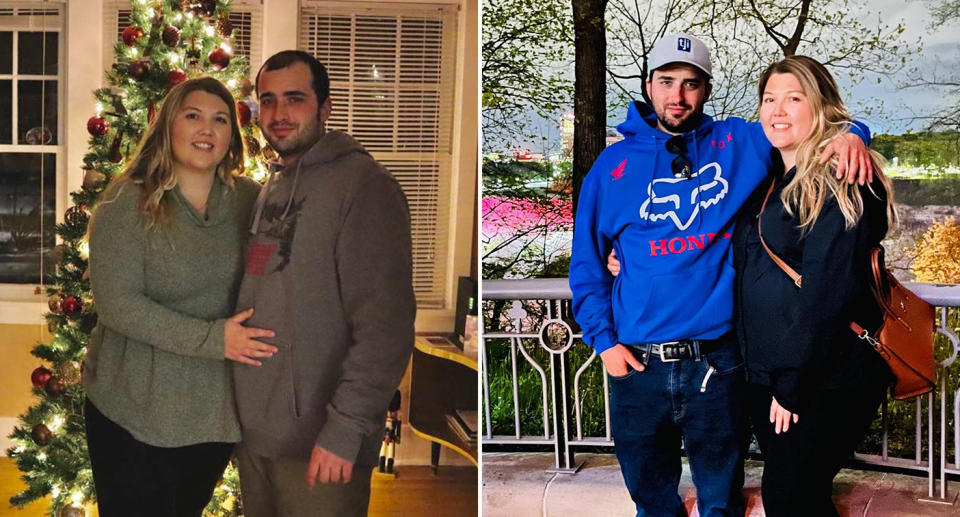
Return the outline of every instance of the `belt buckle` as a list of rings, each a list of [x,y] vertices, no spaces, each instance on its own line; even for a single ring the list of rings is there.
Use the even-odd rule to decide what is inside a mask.
[[[664,353],[665,345],[678,345],[681,343],[678,341],[671,341],[673,342],[660,343],[659,348],[659,354],[661,362],[666,363],[677,362],[681,360],[681,357],[665,358]],[[679,356],[680,351],[677,349],[677,353]]]

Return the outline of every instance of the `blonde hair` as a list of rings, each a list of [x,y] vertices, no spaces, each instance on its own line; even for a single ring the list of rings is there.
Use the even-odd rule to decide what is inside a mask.
[[[798,227],[805,233],[813,227],[829,195],[834,196],[849,229],[856,225],[864,210],[864,201],[857,185],[834,178],[839,156],[833,155],[826,164],[819,164],[819,157],[833,138],[848,131],[851,124],[851,116],[844,106],[836,83],[827,69],[819,62],[809,57],[796,55],[788,57],[769,66],[759,78],[759,96],[762,101],[766,84],[772,74],[791,74],[799,81],[813,112],[813,122],[810,134],[801,141],[796,151],[796,174],[783,190],[781,199],[788,214],[799,221]],[[873,181],[881,183],[886,192],[886,211],[889,228],[894,227],[898,220],[891,181],[882,174],[881,169],[886,162],[879,153],[869,150],[875,173]],[[872,186],[868,185],[869,190],[875,195]]]
[[[121,176],[111,183],[103,195],[104,203],[113,202],[127,184],[137,184],[143,189],[136,206],[144,217],[144,226],[148,229],[158,229],[169,221],[171,197],[165,194],[177,185],[177,178],[173,169],[173,151],[171,137],[171,127],[187,96],[194,91],[203,91],[219,97],[228,107],[231,124],[230,143],[226,154],[216,168],[216,174],[226,186],[233,188],[235,175],[242,173],[244,160],[244,145],[237,120],[235,100],[227,88],[219,81],[210,77],[202,77],[185,81],[171,89],[164,99],[154,121],[150,123],[137,148]]]

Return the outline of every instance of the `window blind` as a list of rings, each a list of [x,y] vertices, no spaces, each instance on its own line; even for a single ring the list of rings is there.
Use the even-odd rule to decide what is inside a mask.
[[[454,6],[415,4],[338,3],[306,1],[301,6],[299,47],[317,57],[329,69],[333,110],[327,126],[345,131],[359,140],[375,158],[386,166],[402,185],[410,206],[413,245],[414,285],[419,308],[442,308],[450,306],[446,296],[449,249],[452,149],[456,28],[456,11]]]

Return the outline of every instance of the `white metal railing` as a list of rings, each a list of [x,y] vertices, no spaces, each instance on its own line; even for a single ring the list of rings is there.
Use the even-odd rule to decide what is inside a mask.
[[[552,447],[555,453],[554,471],[575,472],[579,467],[574,460],[575,449],[590,446],[613,447],[610,420],[609,390],[607,376],[602,374],[605,431],[593,437],[584,432],[582,378],[598,357],[584,342],[570,310],[571,295],[567,278],[549,279],[487,280],[483,281],[484,325],[481,342],[481,366],[483,406],[482,443],[500,445],[535,445]],[[880,450],[855,454],[855,460],[862,463],[910,470],[927,474],[929,501],[942,502],[947,500],[946,475],[960,473],[960,389],[955,381],[948,386],[946,371],[956,360],[960,351],[960,339],[947,325],[948,312],[960,307],[960,285],[906,283],[912,291],[940,309],[939,333],[945,336],[949,345],[949,355],[939,361],[939,381],[936,391],[909,402],[916,406],[914,448],[913,458],[891,457],[888,453],[887,402],[882,407],[883,438]],[[495,401],[502,409],[503,400],[491,401],[491,373],[488,367],[491,345],[509,348],[509,365],[510,394],[513,412],[513,433],[493,433],[492,407]],[[542,419],[542,429],[533,434],[522,432],[518,369],[521,360],[534,372],[540,388],[538,414]],[[571,371],[571,350],[586,358],[576,371]],[[950,443],[953,449],[953,461],[946,461]],[[934,424],[939,404],[939,425]],[[504,372],[496,372],[500,383]],[[940,486],[935,496],[935,483]]]

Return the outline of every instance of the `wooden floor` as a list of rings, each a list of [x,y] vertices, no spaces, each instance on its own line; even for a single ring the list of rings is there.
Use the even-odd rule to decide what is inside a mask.
[[[470,467],[441,467],[435,477],[429,467],[413,466],[401,466],[397,478],[374,477],[372,483],[372,493],[368,517],[422,516],[427,517],[460,517],[477,515],[478,487],[477,469]],[[23,485],[18,471],[12,461],[7,458],[0,458],[0,517],[46,517],[46,504],[37,501],[20,511],[9,505],[9,497],[21,489]]]

